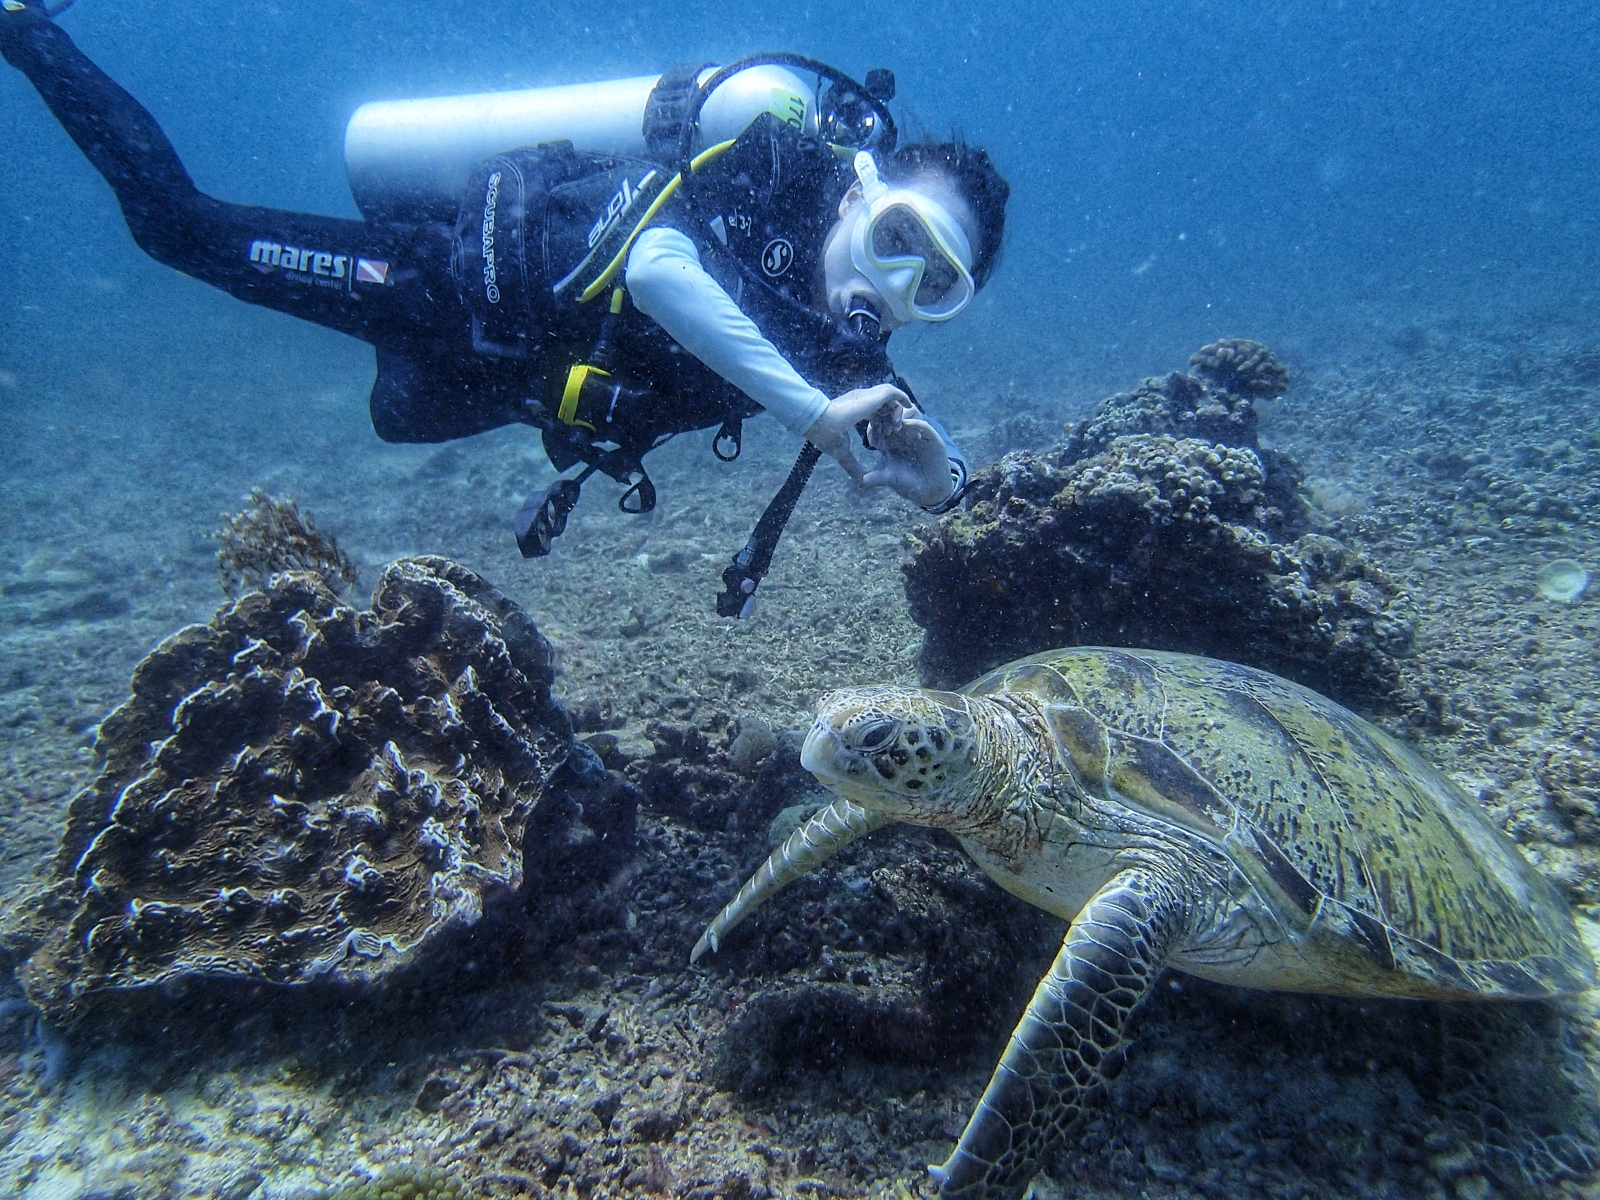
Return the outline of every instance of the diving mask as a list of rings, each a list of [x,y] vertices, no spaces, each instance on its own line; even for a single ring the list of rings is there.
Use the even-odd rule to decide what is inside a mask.
[[[872,153],[860,150],[853,161],[866,211],[857,220],[851,235],[851,258],[856,269],[868,280],[900,323],[945,321],[955,316],[971,301],[976,289],[971,273],[972,253],[968,238],[956,219],[941,205],[915,190],[889,187],[881,181]]]

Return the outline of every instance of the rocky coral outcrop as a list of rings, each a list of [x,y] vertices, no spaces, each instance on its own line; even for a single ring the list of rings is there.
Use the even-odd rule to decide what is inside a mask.
[[[1289,372],[1269,349],[1261,343],[1248,339],[1230,338],[1205,345],[1189,359],[1194,371],[1227,392],[1245,396],[1276,397],[1286,392],[1289,381]]]
[[[551,696],[552,649],[525,613],[474,573],[442,558],[397,561],[385,570],[366,612],[340,602],[319,574],[289,572],[164,641],[134,672],[131,696],[99,728],[104,770],[73,802],[50,884],[23,904],[5,939],[28,997],[54,1021],[71,1020],[95,994],[198,977],[230,977],[284,984],[375,980],[415,961],[447,931],[477,922],[490,896],[514,894],[523,882],[523,835],[550,779],[572,753],[571,725]]]
[[[1531,766],[1532,779],[1527,787],[1514,790],[1511,802],[1511,828],[1516,838],[1534,853],[1542,871],[1562,887],[1574,905],[1600,904],[1600,866],[1595,849],[1600,845],[1600,756],[1594,739],[1586,729],[1547,745]]]
[[[461,1182],[440,1169],[424,1167],[392,1171],[367,1182],[315,1193],[313,1200],[465,1200],[468,1191]]]
[[[1009,1026],[1056,950],[1063,930],[1062,922],[1003,893],[944,835],[911,828],[887,829],[849,848],[828,866],[789,885],[779,900],[758,910],[708,959],[691,967],[687,953],[710,919],[768,854],[808,815],[832,799],[799,763],[800,731],[772,731],[747,714],[735,721],[718,712],[702,722],[651,722],[645,749],[620,767],[641,794],[639,853],[626,870],[625,904],[638,917],[624,937],[587,933],[584,953],[594,964],[626,964],[650,979],[652,992],[713,980],[731,990],[718,1020],[696,1022],[708,1034],[709,1076],[717,1086],[747,1096],[768,1092],[802,1073],[861,1058],[880,1063],[928,1060],[980,1047],[992,1059],[991,1039]],[[587,739],[610,763],[621,759],[602,733]]]
[[[1119,393],[1103,400],[1091,416],[1069,428],[1066,442],[1055,453],[1068,463],[1104,452],[1116,438],[1132,435],[1164,435],[1250,449],[1259,453],[1258,417],[1252,397],[1211,388],[1194,376],[1177,372],[1144,380],[1131,392]]]
[[[923,1061],[984,1047],[1015,1020],[1015,1013],[1060,943],[1062,922],[1016,901],[989,882],[952,844],[920,831],[898,830],[877,835],[847,852],[848,860],[824,876],[796,881],[769,909],[760,910],[718,950],[715,970],[727,965],[748,994],[714,1048],[713,1076],[719,1087],[747,1094],[765,1091],[800,1071],[823,1069],[850,1058],[881,1062]]]
[[[1066,645],[1134,645],[1201,653],[1256,664],[1348,700],[1368,700],[1396,689],[1401,659],[1411,653],[1414,627],[1409,599],[1396,582],[1364,555],[1332,538],[1310,532],[1297,467],[1286,456],[1258,446],[1253,399],[1272,394],[1276,375],[1258,347],[1230,375],[1214,364],[1209,381],[1178,373],[1145,381],[1136,391],[1110,397],[1057,448],[1043,455],[1011,454],[975,477],[962,507],[916,538],[904,580],[913,618],[925,630],[921,667],[925,683],[951,687],[1018,655]],[[1221,379],[1251,392],[1227,392]]]
[[[1591,738],[1580,735],[1573,740],[1547,747],[1535,768],[1535,776],[1557,810],[1570,826],[1575,842],[1589,846],[1600,845],[1600,754]]]

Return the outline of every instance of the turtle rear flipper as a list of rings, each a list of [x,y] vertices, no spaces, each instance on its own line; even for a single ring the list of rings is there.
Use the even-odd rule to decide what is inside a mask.
[[[1169,878],[1140,867],[1118,873],[1091,898],[1070,926],[1058,955],[1038,986],[954,1152],[942,1166],[930,1167],[942,1200],[1018,1200],[1090,1098],[1120,1072],[1124,1056],[1124,1027],[1161,972],[1168,948],[1183,931],[1189,907],[1184,889]]]

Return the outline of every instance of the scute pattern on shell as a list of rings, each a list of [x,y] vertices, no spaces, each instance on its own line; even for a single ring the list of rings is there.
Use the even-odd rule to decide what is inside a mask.
[[[571,726],[550,695],[552,649],[525,614],[475,573],[442,558],[397,561],[384,571],[366,612],[341,603],[318,574],[287,572],[222,609],[209,625],[190,626],[169,638],[138,666],[129,699],[100,726],[104,771],[74,801],[51,885],[30,903],[6,940],[34,943],[19,975],[31,999],[55,1020],[71,1019],[83,996],[199,975],[257,979],[281,984],[379,978],[416,959],[443,931],[478,920],[487,896],[522,885],[522,832],[550,774],[566,760]]]
[[[1411,750],[1342,707],[1307,689],[1249,667],[1182,654],[1081,647],[1040,654],[996,670],[964,689],[972,693],[1023,692],[1084,713],[1104,730],[1105,758],[1087,763],[1069,726],[1054,725],[1064,757],[1093,779],[1099,771],[1119,796],[1218,844],[1268,896],[1276,896],[1284,923],[1304,930],[1319,918],[1365,950],[1376,965],[1468,993],[1522,997],[1577,990],[1593,984],[1593,964],[1556,891],[1488,822],[1469,797]],[[1352,985],[1354,994],[1384,994]]]
[[[468,1191],[461,1181],[436,1167],[401,1168],[387,1172],[377,1178],[361,1183],[315,1193],[309,1200],[465,1200]]]

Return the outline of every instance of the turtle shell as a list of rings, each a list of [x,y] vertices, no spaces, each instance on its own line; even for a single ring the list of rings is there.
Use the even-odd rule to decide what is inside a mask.
[[[1526,998],[1576,992],[1595,986],[1595,967],[1563,900],[1459,787],[1404,745],[1341,706],[1299,685],[1245,666],[1183,654],[1102,648],[1075,648],[1036,655],[1000,668],[963,689],[967,694],[1028,693],[1040,700],[1064,765],[1086,789],[1196,833],[1227,855],[1278,920],[1330,978],[1304,981],[1312,990],[1336,990],[1340,978],[1360,994]]]

